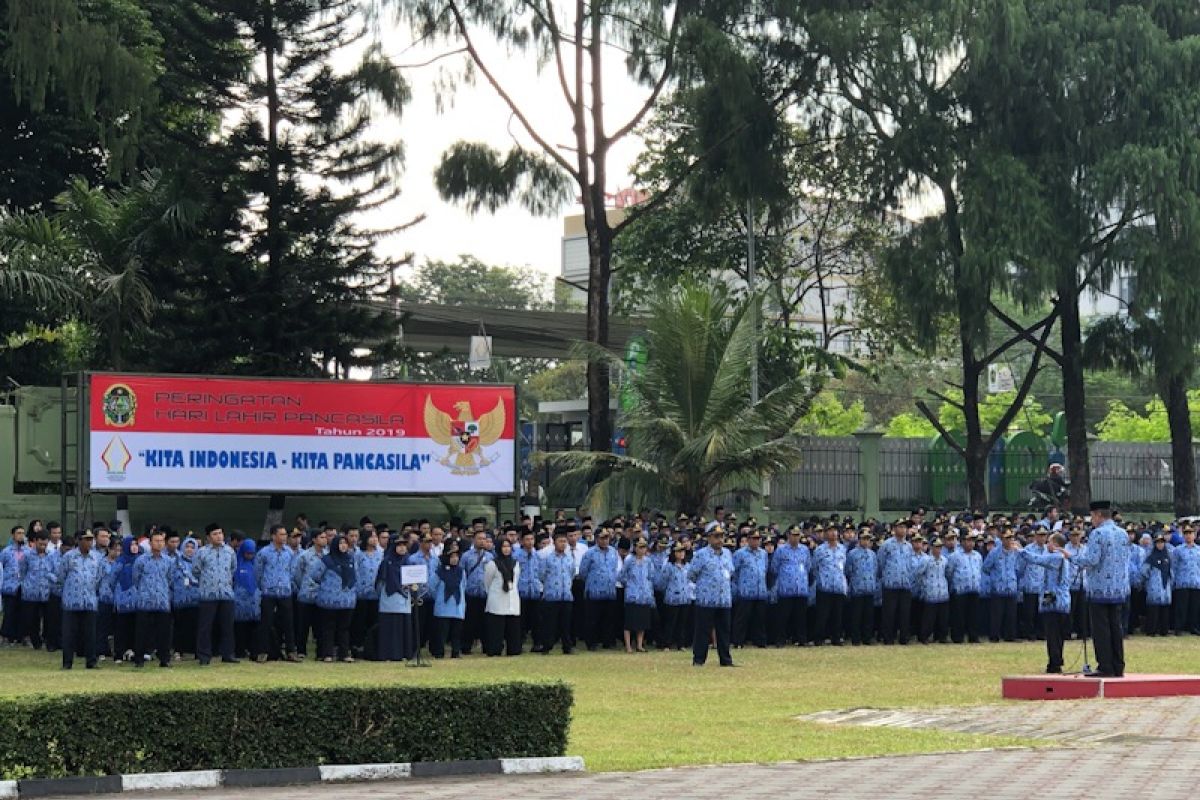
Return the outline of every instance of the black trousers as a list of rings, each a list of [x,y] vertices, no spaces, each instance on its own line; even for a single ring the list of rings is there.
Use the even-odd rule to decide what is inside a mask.
[[[488,656],[499,656],[503,650],[508,656],[520,655],[522,651],[522,640],[521,619],[519,615],[501,615],[485,613],[485,628],[484,651]]]
[[[156,651],[160,664],[169,664],[173,655],[172,640],[172,618],[170,612],[155,612],[139,611],[136,617],[136,642],[135,665],[141,665],[150,653]]]
[[[617,615],[618,607],[616,599],[589,599],[585,603],[586,625],[586,642],[589,649],[594,649],[600,646],[611,647],[615,641],[613,625],[619,624]]]
[[[1170,606],[1162,605],[1149,605],[1148,603],[1145,630],[1146,635],[1154,635],[1165,636],[1169,634],[1170,626]]]
[[[1090,636],[1090,622],[1088,610],[1088,605],[1085,592],[1081,589],[1072,589],[1071,593],[1071,631],[1073,635],[1079,638]]]
[[[808,610],[806,597],[780,597],[778,602],[779,626],[779,637],[775,644],[804,644],[807,640],[807,616]]]
[[[198,607],[179,608],[174,611],[173,636],[175,651],[179,653],[194,653],[197,637],[196,633],[198,621]]]
[[[949,623],[951,639],[955,643],[961,643],[965,640],[974,643],[979,642],[978,633],[976,628],[977,608],[979,600],[978,592],[950,595]]]
[[[1070,617],[1069,613],[1051,612],[1045,612],[1040,615],[1045,636],[1048,661],[1047,662],[1047,672],[1061,672],[1063,665],[1063,644],[1070,634]]]
[[[296,627],[295,642],[298,654],[307,655],[310,633],[314,640],[319,636],[318,609],[314,603],[297,601],[295,611]]]
[[[113,616],[114,657],[119,660],[124,659],[126,654],[134,651],[136,647],[136,612],[115,612]]]
[[[482,641],[484,617],[486,606],[486,598],[467,596],[465,616],[463,627],[463,653],[469,655],[473,649],[476,641]]]
[[[350,635],[354,609],[327,609],[321,608],[319,612],[320,624],[320,635],[318,639],[318,657],[323,658],[333,658],[344,659],[352,656]]]
[[[687,646],[691,632],[690,619],[692,607],[688,605],[670,605],[664,603],[662,607],[662,640],[658,645],[663,648],[676,648],[681,649]]]
[[[827,639],[833,644],[838,645],[842,644],[842,629],[843,609],[846,598],[840,594],[824,592],[818,592],[816,599],[816,624],[814,634],[814,641],[819,644]]]
[[[872,644],[874,639],[874,614],[873,595],[860,595],[849,598],[848,607],[848,628],[851,642],[855,645],[866,644]]]
[[[730,649],[731,609],[696,606],[693,613],[695,621],[693,635],[693,664],[702,665],[706,662],[710,643],[710,633],[715,630],[719,660],[722,665],[733,664]]]
[[[2,595],[3,621],[0,625],[0,638],[15,642],[20,640],[22,625],[20,605],[21,606],[20,589],[13,595]]]
[[[21,625],[23,637],[28,639],[34,649],[40,649],[44,641],[44,628],[46,620],[47,606],[46,601],[34,601],[24,600],[20,605],[22,618]]]
[[[260,604],[260,620],[258,624],[258,653],[277,659],[284,655],[296,653],[292,597],[274,597],[262,596]]]
[[[1195,633],[1200,631],[1200,590],[1190,589],[1173,589],[1173,602],[1175,621],[1175,631],[1179,633],[1190,632]]]
[[[903,589],[885,589],[883,591],[881,631],[881,638],[884,644],[891,644],[898,640],[902,644],[907,644],[911,635],[910,625],[911,617],[912,595],[911,591]]]
[[[458,657],[461,652],[462,620],[457,618],[434,617],[431,629],[429,644],[430,654],[435,658],[444,658],[445,644],[449,639],[452,657]]]
[[[766,600],[740,600],[735,602],[733,606],[731,640],[732,644],[738,647],[742,646],[748,641],[758,647],[765,647],[767,643],[766,622]]]
[[[921,625],[919,639],[920,643],[927,643],[931,641],[946,642],[948,637],[949,625],[949,616],[950,602],[927,602],[923,604]]]
[[[198,661],[203,664],[211,661],[212,656],[214,628],[219,636],[219,646],[220,654],[223,659],[234,659],[234,604],[232,600],[222,600],[220,601],[200,601],[198,609],[196,653]]]
[[[1124,674],[1125,667],[1123,634],[1121,617],[1122,605],[1090,602],[1089,607],[1093,641],[1099,672],[1120,676]]]
[[[61,597],[51,594],[47,600],[44,624],[44,637],[46,649],[51,652],[56,651],[62,646],[61,636],[62,608]]]
[[[359,598],[353,611],[351,627],[351,648],[356,653],[360,653],[365,650],[368,639],[368,632],[377,626],[379,614],[379,599]]]
[[[115,629],[115,610],[112,604],[101,602],[96,617],[96,631],[97,653],[100,656],[112,657],[114,653],[111,639]],[[188,647],[194,646],[194,640]]]
[[[990,597],[989,636],[992,641],[1015,641],[1017,636],[1017,613],[1018,609],[1017,598],[1013,596],[1004,597],[1000,596]]]
[[[539,623],[539,615],[541,603],[540,599],[526,598],[521,598],[520,613],[522,632],[522,638],[531,637],[532,647],[540,648],[540,638],[541,627]]]
[[[1042,636],[1039,613],[1040,598],[1038,594],[1025,592],[1020,605],[1020,634],[1022,638],[1032,641]]]
[[[573,600],[569,601],[541,601],[539,609],[540,630],[537,637],[538,643],[543,651],[548,652],[561,640],[563,653],[569,653],[572,649],[572,642]]]
[[[97,664],[96,627],[97,612],[87,611],[62,611],[62,665],[64,669],[72,669],[77,647],[81,646],[86,667],[91,668]]]

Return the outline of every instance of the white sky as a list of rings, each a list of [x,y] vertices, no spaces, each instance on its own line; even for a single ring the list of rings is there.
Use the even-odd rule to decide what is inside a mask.
[[[441,114],[437,111],[434,86],[440,68],[460,65],[465,55],[445,59],[433,65],[404,72],[414,95],[400,120],[382,120],[375,126],[381,137],[399,137],[406,147],[406,165],[400,180],[402,196],[388,206],[365,217],[366,224],[393,225],[425,212],[427,219],[409,231],[379,245],[381,254],[415,253],[418,263],[425,258],[451,259],[463,252],[494,265],[530,266],[551,276],[559,273],[563,216],[580,210],[576,204],[551,217],[535,217],[513,204],[493,214],[484,211],[472,216],[461,207],[441,201],[435,188],[432,174],[444,149],[459,139],[483,141],[505,153],[513,143],[512,131],[526,147],[536,148],[506,107],[480,74],[474,85],[460,85]],[[509,54],[479,44],[498,78],[546,140],[555,145],[572,143],[571,121],[552,65],[539,76],[533,54]],[[649,90],[633,83],[625,74],[621,54],[610,50],[606,72],[607,127],[611,131],[625,123]],[[384,51],[398,64],[420,64],[450,48],[409,47],[414,37],[403,25],[384,36]],[[610,153],[608,192],[629,186],[628,168],[640,150],[640,141],[631,134]],[[568,160],[575,158],[573,152],[563,151]]]

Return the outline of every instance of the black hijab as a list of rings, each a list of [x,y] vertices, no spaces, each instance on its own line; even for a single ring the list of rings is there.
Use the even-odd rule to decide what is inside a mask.
[[[1171,574],[1170,553],[1166,548],[1159,550],[1157,546],[1153,546],[1146,559],[1146,563],[1153,569],[1158,569],[1161,574],[1164,585],[1170,585],[1171,581]]]
[[[460,564],[451,566],[450,561],[451,553],[445,553],[441,558],[441,562],[436,573],[443,584],[443,592],[444,600],[448,602],[453,600],[458,596],[463,578],[463,570]]]
[[[497,546],[496,550],[495,561],[497,567],[503,580],[503,591],[507,592],[511,590],[514,582],[515,572],[515,560],[511,554],[511,543],[510,546],[510,554],[504,557],[501,553],[503,544]],[[503,543],[507,543],[506,539]]]
[[[356,577],[354,561],[349,550],[341,552],[339,545],[344,540],[344,536],[338,535],[322,560],[328,569],[336,572],[341,576],[343,590],[354,589],[356,582]]]
[[[402,576],[402,568],[407,558],[407,553],[401,554],[396,551],[403,545],[407,550],[407,543],[402,539],[398,539],[389,543],[389,547],[380,565],[377,582],[383,582],[387,595],[397,595],[403,591]]]

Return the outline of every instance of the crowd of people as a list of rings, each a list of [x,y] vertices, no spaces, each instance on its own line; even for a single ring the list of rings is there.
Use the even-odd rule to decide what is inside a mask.
[[[477,649],[489,656],[602,648],[692,650],[693,664],[702,665],[715,645],[721,665],[733,665],[731,647],[889,645],[1046,640],[1050,673],[1063,670],[1063,641],[1094,634],[1098,646],[1114,647],[1110,630],[1091,630],[1085,599],[1111,606],[1117,640],[1138,631],[1150,636],[1200,634],[1200,548],[1189,525],[1148,522],[1126,524],[1102,503],[1091,518],[1060,518],[1057,508],[1024,517],[918,510],[891,523],[845,517],[811,518],[786,527],[741,521],[718,506],[712,518],[645,513],[599,521],[563,513],[490,527],[485,519],[439,525],[417,519],[395,529],[364,517],[357,525],[310,524],[302,514],[293,526],[273,525],[262,542],[212,522],[200,537],[157,524],[134,536],[112,523],[66,535],[56,522],[15,527],[0,554],[1,640],[8,646],[61,651],[66,670],[80,657],[89,669],[106,659],[139,667],[155,659],[162,668],[188,656],[207,666],[217,654],[225,662],[305,659],[315,638],[315,657],[325,662],[368,659],[404,662],[426,648],[434,658],[469,656]],[[1108,536],[1104,561],[1086,542]]]

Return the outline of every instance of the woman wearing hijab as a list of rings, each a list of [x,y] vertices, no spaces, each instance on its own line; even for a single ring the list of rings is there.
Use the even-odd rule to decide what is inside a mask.
[[[1145,633],[1150,636],[1165,636],[1169,634],[1172,591],[1171,558],[1166,538],[1161,532],[1155,537],[1153,547],[1146,556],[1141,568],[1141,576],[1145,583],[1147,611],[1145,627]]]
[[[117,559],[114,589],[114,649],[117,663],[123,661],[132,663],[135,657],[134,649],[137,612],[138,608],[137,597],[133,577],[133,566],[139,555],[139,550],[135,537],[126,534],[121,541],[121,554]]]
[[[257,630],[261,612],[261,593],[255,575],[254,564],[257,548],[254,540],[244,539],[238,547],[234,581],[234,610],[235,652],[239,658],[255,659],[257,655]]]
[[[431,572],[427,589],[429,597],[433,603],[433,623],[429,641],[430,654],[437,659],[443,659],[447,638],[451,646],[451,658],[461,658],[462,629],[466,607],[464,571],[460,564],[460,554],[456,545],[451,544],[441,558],[437,568]]]
[[[414,656],[414,636],[412,626],[412,602],[409,588],[402,584],[402,568],[408,556],[407,542],[400,537],[391,542],[391,548],[384,556],[376,572],[374,584],[378,594],[378,639],[376,659],[380,661],[406,661]]]
[[[316,585],[316,604],[320,613],[320,634],[318,638],[318,655],[325,663],[332,663],[335,657],[346,663],[354,663],[350,648],[350,631],[356,600],[356,571],[348,540],[343,536],[338,536],[327,553],[310,572],[310,581]]]
[[[194,653],[196,642],[196,629],[198,613],[198,592],[196,582],[192,576],[193,559],[199,545],[198,540],[189,535],[183,542],[178,552],[172,583],[173,632],[176,661],[185,653]]]
[[[102,574],[98,594],[98,608],[96,637],[97,643],[97,653],[100,660],[114,657],[112,637],[115,627],[115,589],[117,575],[120,569],[121,542],[112,539],[108,546],[102,566]]]
[[[501,655],[502,647],[508,656],[521,655],[522,641],[520,615],[520,598],[517,586],[520,574],[520,566],[513,556],[513,544],[506,538],[501,538],[496,547],[496,557],[485,565],[484,582],[487,593],[485,609],[485,653],[492,657]]]

